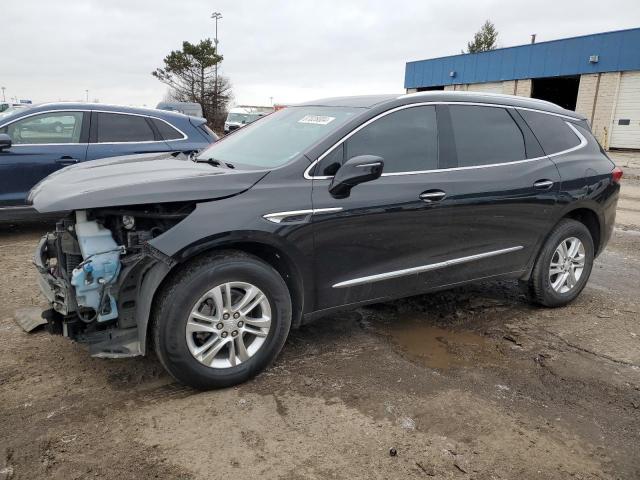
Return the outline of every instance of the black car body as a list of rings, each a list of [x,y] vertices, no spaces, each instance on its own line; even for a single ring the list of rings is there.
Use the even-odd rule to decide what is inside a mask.
[[[274,113],[214,144],[197,162],[140,157],[101,160],[63,169],[39,184],[29,196],[38,212],[72,212],[40,244],[35,258],[43,290],[52,302],[51,323],[64,326],[65,335],[90,345],[91,354],[103,356],[142,355],[149,351],[153,327],[158,329],[155,346],[169,371],[182,381],[203,388],[233,384],[250,377],[276,357],[289,328],[339,309],[442,289],[481,279],[516,278],[529,285],[538,302],[551,306],[563,304],[575,298],[588,278],[593,258],[606,246],[614,225],[620,175],[592,135],[585,118],[547,102],[509,96],[465,93],[432,92],[416,94],[338,98],[303,104]],[[268,300],[259,314],[285,329],[263,334],[272,353],[257,359],[233,353],[244,346],[231,339],[228,349],[208,333],[186,340],[193,355],[210,344],[223,348],[237,377],[217,377],[215,365],[204,362],[208,369],[184,359],[184,337],[172,338],[174,325],[165,327],[167,317],[190,323],[204,314],[204,322],[240,311],[215,306],[202,315],[202,304],[189,314],[174,312],[164,299],[198,285],[225,268],[231,257],[238,278],[255,278]],[[104,273],[99,306],[78,305],[78,289],[68,279],[107,252],[106,262],[119,263],[112,276]],[[86,224],[112,238],[111,247],[94,247],[92,255],[77,247],[88,239],[73,226]],[[214,323],[224,336],[244,333],[225,322]],[[277,279],[273,281],[248,273],[252,262]],[[560,276],[567,281],[555,293],[544,290]],[[253,281],[243,280],[238,296],[253,290]],[[107,271],[98,261],[92,270]],[[219,362],[218,353],[206,361]]]
[[[206,126],[206,120],[166,111],[110,105],[65,102],[40,105],[0,117],[0,220],[32,219],[36,212],[26,204],[27,194],[33,186],[50,174],[72,164],[115,156],[147,153],[176,152],[187,154],[203,150],[216,140],[217,136]]]

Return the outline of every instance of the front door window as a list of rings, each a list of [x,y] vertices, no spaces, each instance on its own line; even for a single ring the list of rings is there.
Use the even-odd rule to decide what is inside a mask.
[[[79,143],[81,134],[83,114],[82,112],[52,112],[27,117],[16,121],[0,129],[0,133],[5,133],[10,136],[14,145],[68,144],[75,144]]]

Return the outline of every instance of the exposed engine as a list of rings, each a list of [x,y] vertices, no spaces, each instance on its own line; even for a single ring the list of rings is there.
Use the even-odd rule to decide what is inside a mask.
[[[167,231],[192,211],[196,205],[176,203],[143,207],[85,210],[78,211],[56,224],[56,230],[42,238],[35,255],[34,262],[40,273],[39,281],[41,289],[50,301],[52,309],[44,315],[50,323],[50,330],[84,343],[95,345],[111,342],[124,332],[135,334],[135,289],[146,268],[159,260],[158,255],[147,242]]]
[[[75,288],[76,303],[78,308],[77,312],[82,321],[89,322],[96,320],[101,322],[117,318],[118,312],[115,297],[111,291],[111,287],[117,279],[121,268],[120,255],[126,253],[126,248],[117,244],[109,230],[95,220],[88,221],[86,211],[77,211],[75,227],[76,237],[83,260],[72,272],[70,284]]]

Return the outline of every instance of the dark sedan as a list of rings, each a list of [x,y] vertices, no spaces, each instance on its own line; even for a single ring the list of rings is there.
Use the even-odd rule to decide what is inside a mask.
[[[26,205],[26,197],[29,190],[42,179],[57,170],[71,164],[108,157],[148,153],[173,152],[189,153],[201,151],[217,139],[216,135],[207,127],[204,119],[166,111],[96,104],[57,103],[37,106],[0,118],[0,220],[30,218],[36,212]]]

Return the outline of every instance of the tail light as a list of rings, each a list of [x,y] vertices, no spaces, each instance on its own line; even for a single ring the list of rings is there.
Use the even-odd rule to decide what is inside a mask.
[[[623,174],[623,170],[619,167],[615,167],[612,172],[611,174],[612,178],[613,183],[619,183],[622,178]]]

